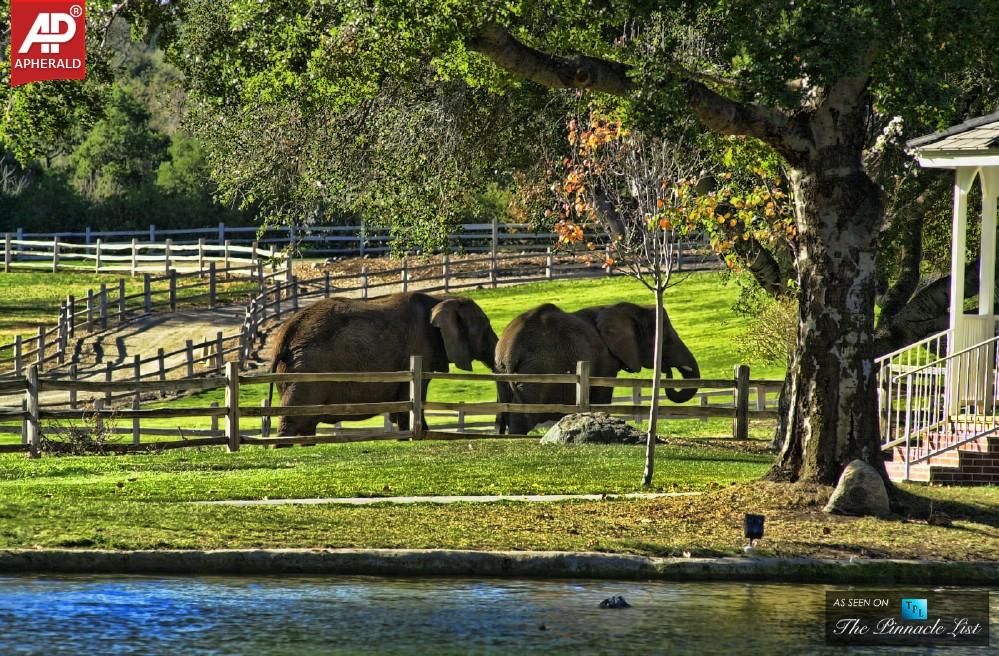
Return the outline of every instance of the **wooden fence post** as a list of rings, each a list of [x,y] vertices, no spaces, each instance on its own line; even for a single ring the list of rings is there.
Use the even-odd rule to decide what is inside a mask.
[[[224,269],[227,273],[228,277],[228,271],[230,268],[230,258],[231,240],[224,240]]]
[[[60,306],[57,336],[57,353],[59,365],[65,363],[66,327],[66,307],[65,302],[61,302]]]
[[[293,259],[290,254],[285,259],[286,265],[286,282],[291,283],[294,277],[293,270]]]
[[[5,233],[4,262],[4,271],[9,272],[11,267],[12,255],[12,240],[10,232]]]
[[[545,279],[551,280],[553,276],[553,270],[554,260],[552,250],[549,246],[546,250],[545,275]]]
[[[93,412],[94,428],[97,437],[102,436],[105,426],[104,418],[102,412],[104,409],[105,403],[102,398],[95,398],[92,403]]]
[[[228,448],[230,452],[238,451],[240,446],[239,411],[239,370],[236,362],[230,362],[226,364],[225,374],[226,378],[225,397],[226,416],[225,431],[228,442]]]
[[[59,269],[59,248],[58,235],[53,236],[53,253],[52,268],[52,272],[57,272]]]
[[[86,310],[86,322],[85,327],[87,332],[92,332],[93,328],[94,310],[94,295],[92,289],[88,289],[87,293]]]
[[[216,371],[221,374],[223,372],[224,362],[224,340],[222,331],[218,331],[216,337]]]
[[[126,316],[126,295],[125,278],[119,278],[118,283],[118,320],[119,324],[124,323]]]
[[[266,285],[264,274],[264,264],[262,260],[257,260],[256,265],[256,275],[258,283],[258,293],[262,295],[265,291]]]
[[[157,349],[158,376],[158,380],[162,382],[165,381],[165,352],[162,347]],[[160,390],[160,398],[165,398],[167,394],[166,390]]]
[[[67,296],[68,320],[68,336],[71,338],[75,337],[75,330],[76,314],[75,299],[74,295],[71,294]]]
[[[408,261],[408,257],[403,257],[402,262],[401,282],[402,288],[402,292],[404,293],[408,291],[409,276]]]
[[[449,288],[449,248],[444,251],[442,259],[442,279],[444,292],[448,294]]]
[[[144,273],[143,276],[144,311],[148,313],[152,311],[151,284],[151,277],[149,273]]]
[[[216,303],[217,293],[217,278],[216,263],[212,260],[209,264],[209,307],[214,308]]]
[[[358,238],[358,249],[359,257],[363,258],[365,255],[366,229],[366,221],[362,218],[361,222],[360,229],[357,234]]]
[[[293,277],[291,283],[291,293],[292,311],[295,312],[299,309],[299,288],[298,281],[297,277]]]
[[[45,331],[44,327],[38,327],[37,344],[36,363],[40,372],[44,367],[44,363],[46,346]]]
[[[98,238],[96,241],[95,256],[95,273],[99,273],[101,269],[102,265],[102,239]]]
[[[368,270],[366,265],[361,267],[362,291],[362,299],[368,299]]]
[[[70,380],[75,382],[77,379],[77,365],[75,353],[69,369]],[[76,409],[77,405],[77,390],[73,389],[69,391],[69,403],[70,409]]]
[[[22,338],[20,335],[16,335],[14,345],[14,361],[15,375],[21,375],[23,366],[23,347]]]
[[[165,240],[164,255],[164,274],[169,275],[171,268],[171,255],[172,239],[169,238]]]
[[[735,367],[735,416],[733,428],[733,438],[740,440],[744,440],[748,439],[749,416],[749,385],[750,369],[748,365],[740,364]]]
[[[171,312],[176,312],[177,308],[177,274],[176,269],[172,268],[168,270],[169,282],[169,306]]]
[[[423,422],[423,403],[422,399],[423,381],[423,361],[422,356],[414,355],[410,359],[410,372],[411,376],[410,385],[410,399],[412,403],[412,408],[410,414],[410,424],[414,439],[422,439],[424,435]]]
[[[131,254],[130,273],[131,277],[136,276],[138,271],[138,239],[134,237],[131,241]]]
[[[149,229],[149,241],[153,243],[156,241],[156,224],[150,224]]]
[[[203,277],[204,270],[205,244],[205,238],[198,238],[198,265],[199,277]]]
[[[261,416],[261,437],[270,437],[271,421],[271,416]],[[266,408],[270,408],[270,400],[266,397],[261,400],[261,407]]]
[[[186,372],[186,378],[192,378],[194,375],[194,360],[193,341],[189,339],[185,341]]]
[[[591,363],[588,361],[577,361],[576,399],[577,411],[581,413],[590,411],[590,382]]]
[[[29,449],[29,457],[37,459],[40,455],[40,435],[38,385],[38,369],[36,365],[29,365],[26,380],[27,384],[25,400],[28,424],[27,428]]]
[[[491,278],[492,286],[496,288],[497,282],[497,266],[498,244],[499,239],[498,232],[498,216],[494,213],[492,218],[491,231],[491,243],[490,247],[491,261]]]
[[[282,312],[281,308],[282,292],[283,292],[282,283],[279,283],[274,286],[275,297],[274,310],[274,317],[280,317]]]
[[[22,416],[21,423],[21,441],[22,445],[28,445],[29,443],[28,421],[27,416],[27,401],[22,398],[21,405]]]
[[[330,274],[328,270],[324,272],[324,298],[329,298],[331,293]]]
[[[105,368],[105,382],[111,383],[113,379],[113,364],[111,361],[107,361]],[[110,390],[105,392],[105,402],[110,406],[112,399],[112,393]]]
[[[107,284],[101,282],[99,296],[100,300],[99,307],[99,318],[102,331],[107,329],[107,316],[108,312],[107,303]]]
[[[133,417],[132,422],[132,439],[133,445],[139,445],[141,441],[141,419],[138,417]],[[140,401],[137,394],[132,400],[131,405],[132,410],[138,410],[141,408]]]
[[[225,241],[225,226],[224,222],[219,222],[218,229],[218,242],[221,246]]]

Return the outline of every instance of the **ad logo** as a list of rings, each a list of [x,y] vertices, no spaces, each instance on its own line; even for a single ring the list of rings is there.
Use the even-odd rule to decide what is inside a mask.
[[[86,79],[86,31],[84,0],[11,0],[11,87],[35,81],[66,79]]]
[[[903,598],[901,601],[901,619],[911,621],[927,621],[927,600],[915,598]]]

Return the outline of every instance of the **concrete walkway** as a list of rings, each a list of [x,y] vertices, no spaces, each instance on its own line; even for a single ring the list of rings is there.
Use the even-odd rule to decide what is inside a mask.
[[[642,493],[601,495],[597,494],[561,495],[494,495],[472,496],[418,496],[372,497],[322,498],[283,499],[199,501],[191,503],[206,505],[248,506],[271,505],[310,505],[323,504],[368,505],[380,503],[403,504],[426,503],[488,503],[508,501],[521,502],[552,502],[576,500],[592,501],[606,499],[652,499],[668,497],[697,496],[702,492],[673,492],[671,493]]]

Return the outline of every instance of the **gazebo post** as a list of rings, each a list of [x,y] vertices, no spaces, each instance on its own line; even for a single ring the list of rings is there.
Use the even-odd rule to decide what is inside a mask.
[[[948,353],[954,353],[970,345],[967,341],[963,306],[965,283],[964,277],[967,224],[967,203],[968,193],[975,176],[975,169],[970,167],[957,167],[955,174],[952,231],[952,249],[950,303],[950,338],[948,346]],[[947,367],[947,384],[946,405],[948,417],[957,414],[960,405],[959,390],[962,376],[958,362],[950,361]]]
[[[982,191],[982,213],[980,271],[979,315],[990,316],[994,314],[996,248],[997,196],[999,196],[999,169],[992,167],[983,167],[979,173]],[[989,338],[994,334],[994,320],[989,333]]]

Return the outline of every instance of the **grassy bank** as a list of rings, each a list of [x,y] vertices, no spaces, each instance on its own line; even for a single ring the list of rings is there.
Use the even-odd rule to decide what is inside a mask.
[[[184,502],[205,499],[361,495],[625,492],[638,490],[642,449],[627,447],[546,448],[524,441],[485,441],[481,442],[352,444],[278,450],[246,449],[235,455],[212,449],[143,456],[50,458],[30,462],[19,456],[0,456],[0,547],[94,547],[116,549],[296,547],[372,547],[596,550],[661,555],[720,555],[738,553],[742,545],[741,524],[744,512],[761,512],[768,517],[763,553],[783,555],[848,556],[958,559],[989,559],[999,552],[999,488],[958,489],[904,486],[908,510],[904,516],[886,520],[833,517],[819,511],[829,489],[752,482],[766,470],[770,457],[747,443],[675,443],[660,448],[655,485],[664,490],[702,490],[701,496],[648,500],[522,504],[518,503],[347,507],[339,505],[238,507],[197,505]],[[951,517],[953,526],[933,526],[924,521],[931,507]]]

